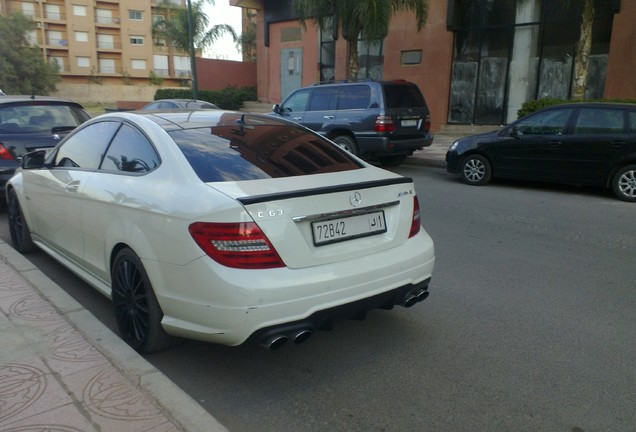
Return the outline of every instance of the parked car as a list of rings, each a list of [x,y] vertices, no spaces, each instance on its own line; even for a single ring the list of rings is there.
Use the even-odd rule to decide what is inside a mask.
[[[19,166],[23,154],[38,149],[47,149],[52,148],[71,130],[90,118],[90,116],[79,103],[53,97],[31,96],[8,96],[0,97],[0,207],[5,204],[5,184]]]
[[[141,108],[141,110],[160,110],[183,109],[219,109],[219,107],[207,101],[190,99],[161,99],[150,103]]]
[[[204,111],[112,113],[94,118],[73,132],[48,155],[42,150],[24,156],[23,167],[8,183],[9,228],[14,248],[25,253],[39,247],[112,299],[122,339],[144,354],[168,346],[172,335],[231,345],[253,340],[273,350],[288,340],[301,343],[317,329],[329,329],[336,319],[365,316],[367,309],[411,306],[427,297],[434,261],[433,241],[422,228],[417,195],[412,180],[368,164],[304,127],[265,115],[208,110]]]
[[[463,138],[453,143],[446,154],[447,172],[459,174],[464,182],[471,185],[482,185],[488,183],[492,177],[497,177],[606,187],[611,189],[619,199],[636,203],[636,104],[586,103],[577,103],[553,106],[536,112],[514,122],[500,130]]]
[[[374,159],[387,166],[397,166],[416,151],[431,145],[434,136],[430,133],[430,114],[425,99],[417,86],[413,83],[402,80],[393,81],[363,81],[332,83],[324,83],[299,89],[290,94],[282,104],[273,106],[273,110],[275,114],[303,125],[327,137],[346,150],[365,159]]]

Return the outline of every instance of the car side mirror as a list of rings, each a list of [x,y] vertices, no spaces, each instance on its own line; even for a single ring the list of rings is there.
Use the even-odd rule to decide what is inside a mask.
[[[273,112],[278,113],[276,114],[280,114],[281,108],[279,104],[274,104],[272,108]]]
[[[23,155],[22,158],[21,167],[24,169],[37,169],[42,168],[45,164],[47,154],[47,150],[35,150],[37,151],[30,152]]]

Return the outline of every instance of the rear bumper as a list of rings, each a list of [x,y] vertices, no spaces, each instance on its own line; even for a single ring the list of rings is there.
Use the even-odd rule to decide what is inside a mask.
[[[358,315],[367,310],[399,303],[406,292],[427,287],[434,267],[434,245],[427,233],[422,229],[420,233],[401,246],[365,257],[300,269],[281,268],[253,273],[220,267],[209,258],[203,257],[183,266],[169,266],[152,261],[143,260],[164,314],[162,325],[172,335],[228,345],[239,345],[248,340],[260,339],[281,328],[287,329],[309,323],[311,330],[329,327],[327,322]]]
[[[378,156],[391,155],[411,155],[414,151],[422,149],[431,145],[434,137],[431,133],[420,137],[408,138],[399,138],[392,136],[372,136],[356,135],[359,150],[361,155],[374,155]]]

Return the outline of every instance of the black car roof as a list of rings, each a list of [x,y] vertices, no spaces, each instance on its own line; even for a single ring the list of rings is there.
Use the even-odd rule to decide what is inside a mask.
[[[78,105],[76,106],[81,106],[79,103],[63,98],[48,96],[38,96],[16,95],[5,95],[0,98],[0,104],[12,103],[19,102],[35,102],[39,101],[46,102],[57,102]]]

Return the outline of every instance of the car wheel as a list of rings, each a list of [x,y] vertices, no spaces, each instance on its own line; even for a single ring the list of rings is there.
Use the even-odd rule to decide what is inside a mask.
[[[355,155],[358,155],[358,150],[357,145],[355,141],[352,137],[345,135],[334,137],[333,142],[345,150]]]
[[[405,155],[397,155],[393,156],[386,156],[378,157],[378,161],[379,161],[381,165],[389,167],[396,167],[398,166],[406,160],[407,156]]]
[[[636,202],[636,165],[628,165],[619,170],[615,175],[612,182],[613,191],[617,197],[621,200],[629,202]]]
[[[470,155],[463,159],[460,165],[460,173],[463,181],[468,184],[473,185],[484,185],[490,181],[492,174],[491,166],[488,160],[483,156],[475,154],[476,155]]]
[[[26,222],[15,190],[11,188],[8,191],[8,221],[11,239],[14,249],[21,253],[28,253],[37,250],[37,248],[32,240],[30,231]]]
[[[123,249],[117,254],[112,269],[112,298],[118,326],[122,339],[138,352],[144,354],[162,350],[172,344],[173,338],[167,334],[161,325],[163,314],[159,305],[144,267],[137,255],[129,249]]]

